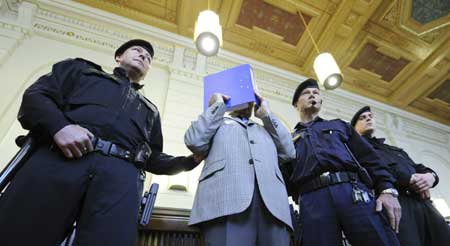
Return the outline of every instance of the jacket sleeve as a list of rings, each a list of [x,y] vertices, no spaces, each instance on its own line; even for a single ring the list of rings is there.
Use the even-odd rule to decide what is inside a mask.
[[[200,154],[204,156],[208,154],[211,142],[214,136],[221,125],[223,121],[223,117],[226,111],[226,107],[225,103],[221,102],[217,102],[212,105],[203,113],[199,116],[197,120],[193,122],[186,132],[184,138],[185,144],[193,153]]]
[[[150,147],[152,151],[151,155],[145,166],[145,170],[152,173],[160,175],[171,175],[176,174],[183,171],[187,171],[191,170],[196,167],[199,163],[195,162],[192,156],[184,157],[186,156],[177,156],[177,157],[163,153],[163,138],[162,134],[161,123],[159,113],[157,113],[153,127],[151,133]]]
[[[402,149],[399,148],[399,152],[401,152],[401,156],[408,162],[408,164],[412,165],[416,172],[417,173],[423,174],[426,173],[430,173],[434,174],[435,180],[432,187],[435,187],[439,182],[439,177],[436,172],[432,169],[422,164],[419,164],[415,163],[407,153],[407,152]],[[407,180],[409,181],[411,177],[410,175]]]
[[[350,133],[348,143],[351,150],[360,163],[368,172],[372,178],[374,183],[374,188],[377,194],[380,194],[380,192],[388,188],[393,188],[395,180],[391,173],[390,173],[387,165],[381,161],[372,146],[351,127],[348,124],[348,129]]]
[[[432,173],[434,175],[435,179],[435,180],[432,187],[435,187],[439,182],[439,177],[437,173],[432,169],[422,164],[414,164],[414,167],[417,173],[422,173],[420,174],[427,173]]]
[[[65,126],[70,124],[69,120],[64,116],[63,111],[66,97],[71,91],[77,79],[77,74],[83,65],[81,61],[74,59],[70,59],[54,64],[51,72],[41,77],[27,89],[24,93],[21,105],[19,110],[18,119],[23,128],[43,135],[50,138],[61,129]]]
[[[294,159],[296,153],[294,145],[290,134],[286,128],[273,114],[269,114],[269,115],[263,118],[262,120],[264,127],[270,135],[275,144],[277,149],[279,162],[282,163],[287,162]]]

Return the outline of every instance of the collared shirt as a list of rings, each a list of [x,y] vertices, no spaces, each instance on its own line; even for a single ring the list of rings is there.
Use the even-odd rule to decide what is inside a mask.
[[[393,146],[384,143],[386,139],[367,136],[363,137],[372,145],[382,161],[388,166],[390,171],[394,176],[397,179],[396,186],[399,189],[406,189],[409,187],[411,176],[416,173],[435,173],[436,180],[433,185],[433,187],[437,185],[439,181],[437,174],[431,169],[427,167],[422,164],[416,164],[403,149]]]
[[[46,142],[52,141],[53,135],[68,124],[77,124],[87,129],[96,136],[112,142],[132,151],[136,150],[144,143],[148,144],[152,150],[152,154],[146,170],[151,172],[168,174],[178,172],[184,169],[191,169],[196,165],[192,158],[174,157],[162,153],[163,142],[159,112],[156,107],[138,91],[142,86],[131,82],[123,68],[115,68],[113,74],[105,73],[100,66],[88,61],[79,58],[70,59],[57,63],[53,66],[52,72],[41,77],[25,91],[19,113],[18,118],[24,128],[30,130]]]
[[[293,136],[297,153],[296,160],[292,167],[290,182],[298,187],[325,172],[351,171],[358,172],[358,167],[355,161],[345,147],[344,143],[346,143],[351,151],[361,164],[366,169],[373,179],[376,191],[380,192],[385,189],[393,187],[393,176],[387,171],[387,166],[382,163],[370,145],[347,123],[341,120],[325,120],[317,116],[313,121],[306,124],[298,123],[296,127]]]

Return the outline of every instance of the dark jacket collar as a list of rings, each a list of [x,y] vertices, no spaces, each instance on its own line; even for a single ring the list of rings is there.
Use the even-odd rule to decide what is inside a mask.
[[[125,69],[120,67],[115,67],[113,71],[113,74],[123,80],[130,82],[130,80],[127,75],[127,73]],[[135,82],[131,82],[131,87],[135,89],[136,90],[142,89],[145,86]]]
[[[319,122],[324,121],[324,119],[318,116],[310,122],[306,123],[307,124],[300,122],[298,122],[294,128],[296,131],[299,130],[303,129],[315,123],[315,122]]]
[[[373,137],[369,135],[362,135],[365,139],[371,142],[374,142],[380,144],[385,144],[383,143],[387,140],[384,138],[376,138],[374,135]]]

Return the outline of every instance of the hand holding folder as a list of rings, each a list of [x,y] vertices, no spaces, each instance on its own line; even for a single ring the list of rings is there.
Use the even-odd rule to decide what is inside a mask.
[[[252,70],[249,64],[246,64],[235,67],[213,74],[204,77],[204,110],[206,111],[209,105],[209,101],[214,93],[219,93],[228,96],[228,100],[224,100],[227,107],[227,111],[232,111],[246,108],[249,102],[258,102],[255,95],[256,85],[254,79]]]

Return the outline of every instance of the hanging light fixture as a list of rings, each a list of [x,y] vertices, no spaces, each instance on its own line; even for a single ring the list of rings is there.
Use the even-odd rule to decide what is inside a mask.
[[[333,57],[330,53],[320,53],[318,46],[314,40],[312,35],[300,10],[299,12],[300,16],[307,32],[312,41],[314,47],[318,55],[315,59],[313,65],[314,70],[317,77],[320,83],[327,89],[334,89],[340,86],[343,81],[343,77],[338,65]]]
[[[199,13],[199,15],[195,24],[194,35],[194,39],[196,46],[197,50],[202,54],[206,56],[213,56],[217,54],[221,45],[222,47],[222,28],[220,24],[219,17],[217,14],[209,9],[209,0],[208,1],[208,10],[205,10]]]

